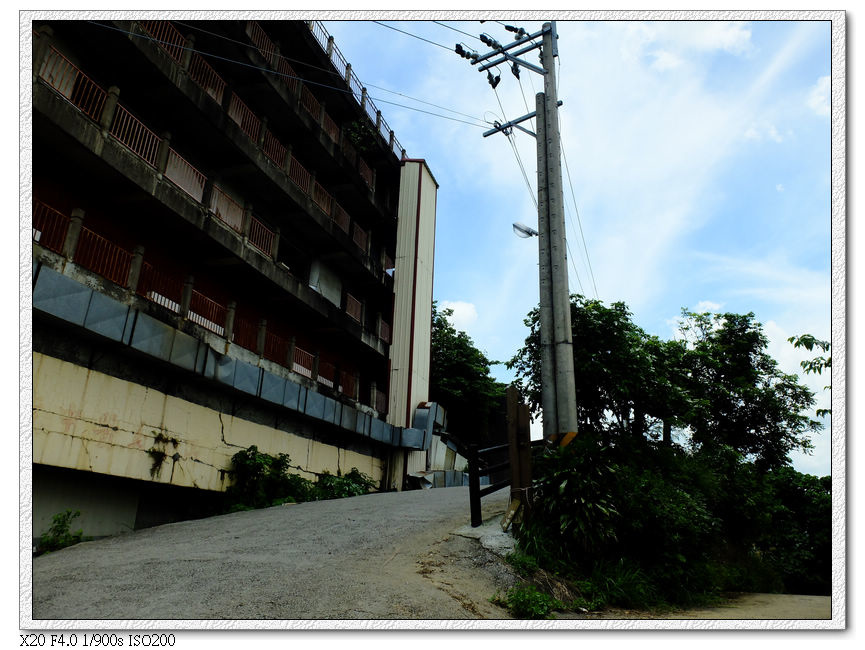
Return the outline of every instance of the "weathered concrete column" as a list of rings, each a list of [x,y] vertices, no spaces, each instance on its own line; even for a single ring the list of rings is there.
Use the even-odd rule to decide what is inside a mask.
[[[310,178],[308,190],[308,194],[312,197],[314,196],[314,192],[316,181],[316,172],[310,172]]]
[[[72,260],[77,247],[82,227],[82,223],[85,215],[85,210],[78,208],[74,208],[71,212],[71,217],[62,250],[63,254],[67,259]]]
[[[180,309],[179,314],[182,318],[187,318],[189,313],[194,284],[194,277],[191,275],[187,275],[184,281],[181,297]]]
[[[278,68],[279,59],[281,58],[281,50],[279,41],[273,41],[274,49],[272,53],[270,58],[269,63],[274,70]]]
[[[237,305],[236,301],[233,300],[228,302],[226,309],[226,315],[224,333],[225,338],[228,343],[232,341],[234,333],[234,324],[236,313],[236,309]]]
[[[286,152],[285,153],[284,166],[284,170],[287,175],[290,174],[291,161],[292,155],[292,148],[291,144],[287,144],[289,145],[285,145]]]
[[[286,364],[289,370],[293,372],[294,370],[294,360],[296,344],[296,336],[291,336],[289,340],[289,344],[287,354]]]
[[[281,233],[281,229],[278,226],[274,228],[274,235],[271,247],[270,256],[275,263],[277,260],[279,248],[279,242]]]
[[[392,151],[395,144],[395,135],[393,130],[389,130],[389,146]]]
[[[376,129],[380,134],[381,126],[381,122],[382,118],[381,111],[377,109],[376,114]]]
[[[190,34],[185,37],[185,47],[182,53],[180,66],[183,71],[188,73],[190,66],[195,44],[195,34]]]
[[[313,381],[317,381],[319,373],[320,361],[320,351],[317,350],[314,355],[313,360],[312,377]]]
[[[333,52],[334,43],[334,39],[332,35],[330,35],[327,42],[326,49],[326,53],[329,59],[332,56]]]
[[[318,118],[319,123],[323,126],[325,122],[326,110],[326,102],[322,101],[320,103],[320,112]]]
[[[110,86],[108,92],[102,111],[100,118],[99,123],[103,131],[103,135],[107,134],[110,130],[113,123],[114,118],[119,99],[120,89],[116,86]]]
[[[143,264],[144,247],[139,245],[134,248],[127,282],[127,289],[134,294],[138,285]]]
[[[350,87],[351,79],[352,67],[350,63],[347,63],[346,66],[345,76],[345,80],[346,84]]]
[[[38,76],[46,59],[53,41],[53,31],[51,27],[47,25],[42,25],[36,29],[37,35],[33,41],[33,62],[32,60],[34,80]]]
[[[214,187],[218,182],[218,177],[206,177],[201,203],[205,210],[209,211],[211,207],[214,191]]]
[[[252,205],[249,203],[245,203],[243,209],[242,226],[242,230],[241,234],[245,244],[248,240],[251,224],[252,210]]]
[[[167,167],[171,142],[171,135],[168,131],[162,134],[161,139],[158,145],[156,157],[156,166],[157,172],[160,176],[165,174]]]
[[[361,109],[365,110],[366,105],[367,101],[367,90],[364,86],[362,89],[361,102]]]
[[[259,136],[256,144],[261,149],[264,145],[265,137],[268,127],[268,119],[265,115],[260,118],[261,122],[261,127],[259,131]]]
[[[265,347],[267,326],[267,320],[262,318],[259,322],[256,343],[256,352],[259,356],[263,356]]]

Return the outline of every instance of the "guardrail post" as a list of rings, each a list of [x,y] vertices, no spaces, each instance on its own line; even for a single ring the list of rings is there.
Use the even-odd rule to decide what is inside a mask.
[[[179,310],[179,315],[183,318],[187,318],[189,313],[194,283],[194,278],[191,274],[185,278],[182,290],[180,307]]]
[[[290,170],[292,154],[292,148],[291,144],[287,144],[289,145],[285,145],[285,157],[283,166],[284,172],[288,175],[290,174]]]
[[[310,171],[309,174],[310,175],[309,186],[307,191],[308,195],[314,199],[314,191],[316,180],[316,174],[314,171]]]
[[[256,144],[259,148],[263,148],[264,145],[265,135],[268,129],[268,120],[267,116],[260,117],[261,127],[259,131],[259,136]]]
[[[72,260],[76,251],[85,213],[84,209],[74,208],[71,212],[70,222],[68,227],[62,250],[63,256],[70,260]]]
[[[367,101],[367,90],[364,86],[362,89],[361,102],[361,110],[365,110],[366,105]]]
[[[346,63],[345,79],[345,83],[350,87],[351,76],[352,72],[352,67],[350,63]]]
[[[326,108],[326,104],[323,100],[320,103],[320,111],[318,119],[319,124],[323,126],[325,122]]]
[[[166,171],[171,141],[171,134],[168,132],[164,132],[162,136],[157,148],[156,161],[156,166],[157,172],[160,176],[164,175]]]
[[[334,37],[331,35],[329,35],[326,47],[326,53],[329,59],[332,56],[334,44]]]
[[[313,367],[311,372],[313,381],[317,381],[319,373],[320,359],[320,351],[317,350],[314,355],[313,360]]]
[[[100,118],[99,123],[103,131],[103,136],[109,132],[113,123],[114,118],[119,99],[120,89],[116,86],[112,86],[108,88],[107,94]]]
[[[252,205],[249,203],[244,203],[241,229],[241,234],[244,245],[248,242],[251,225],[252,215]]]
[[[144,247],[139,245],[133,249],[133,256],[131,261],[129,273],[127,281],[127,289],[134,294],[137,288],[143,263]]]
[[[478,444],[471,443],[468,449],[468,456],[467,460],[469,469],[469,491],[471,522],[471,527],[479,527],[482,523],[479,468],[478,449]]]

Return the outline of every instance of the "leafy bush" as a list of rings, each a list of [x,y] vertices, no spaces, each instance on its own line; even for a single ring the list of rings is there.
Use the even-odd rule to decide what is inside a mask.
[[[506,607],[514,617],[521,619],[543,619],[552,618],[552,611],[565,609],[564,603],[540,591],[533,585],[520,585],[509,590],[504,598],[496,597],[491,600],[496,603]]]
[[[232,456],[232,475],[235,481],[226,491],[229,512],[273,506],[282,504],[356,496],[368,492],[377,486],[373,479],[354,468],[345,475],[332,475],[325,472],[315,482],[289,472],[290,457],[286,454],[271,455],[260,452],[254,445]]]
[[[80,511],[65,510],[65,512],[56,514],[52,517],[52,524],[47,532],[41,535],[37,550],[37,554],[41,554],[58,550],[78,543],[90,539],[84,536],[82,530],[80,529],[73,533],[70,530],[71,521],[80,515]]]

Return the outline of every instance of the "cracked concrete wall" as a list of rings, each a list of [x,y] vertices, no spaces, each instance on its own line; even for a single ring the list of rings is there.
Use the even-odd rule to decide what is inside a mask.
[[[231,455],[252,445],[269,454],[288,453],[293,471],[310,479],[317,473],[347,471],[354,467],[380,481],[383,470],[383,460],[289,433],[216,411],[132,382],[114,377],[40,353],[33,354],[33,463],[212,491],[223,491],[230,482],[224,471],[229,468]],[[34,525],[57,512],[36,513],[38,485],[34,484]]]

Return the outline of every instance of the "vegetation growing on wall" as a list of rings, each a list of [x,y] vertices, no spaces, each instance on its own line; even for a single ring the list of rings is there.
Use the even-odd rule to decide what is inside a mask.
[[[333,475],[327,472],[322,473],[315,482],[290,472],[290,457],[282,452],[275,456],[261,452],[254,445],[233,455],[231,474],[233,482],[226,492],[228,510],[233,511],[260,508],[290,503],[330,499],[362,495],[378,487],[373,479],[355,468],[345,474]]]
[[[91,539],[83,535],[83,530],[80,529],[74,532],[70,531],[72,520],[76,518],[81,514],[79,510],[67,510],[63,512],[56,514],[52,517],[52,524],[47,532],[41,535],[35,554],[38,555],[58,550]]]

